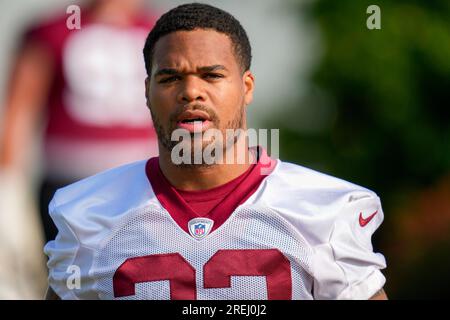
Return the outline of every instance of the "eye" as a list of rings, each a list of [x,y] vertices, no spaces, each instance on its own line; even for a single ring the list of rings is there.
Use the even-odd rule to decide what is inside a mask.
[[[215,73],[205,73],[203,77],[207,79],[219,79],[225,77],[221,74]]]
[[[170,83],[181,79],[181,77],[179,76],[169,76],[171,77],[167,77],[160,80],[159,81],[158,83],[163,83],[161,84]]]

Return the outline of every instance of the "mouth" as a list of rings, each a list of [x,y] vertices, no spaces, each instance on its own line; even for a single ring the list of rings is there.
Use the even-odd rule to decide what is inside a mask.
[[[180,122],[183,123],[190,123],[195,124],[195,123],[199,124],[197,123],[202,123],[207,120],[202,118],[194,118],[190,119],[185,119]]]
[[[181,114],[177,119],[177,127],[185,129],[191,132],[196,132],[203,131],[210,127],[212,123],[208,114],[202,111],[198,110],[191,111],[186,111]]]

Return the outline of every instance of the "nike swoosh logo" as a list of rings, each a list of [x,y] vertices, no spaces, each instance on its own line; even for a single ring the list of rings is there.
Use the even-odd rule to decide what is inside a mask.
[[[359,223],[361,227],[365,227],[372,219],[378,212],[378,210],[376,211],[372,214],[366,218],[363,218],[362,213],[363,212],[360,212],[359,219]]]

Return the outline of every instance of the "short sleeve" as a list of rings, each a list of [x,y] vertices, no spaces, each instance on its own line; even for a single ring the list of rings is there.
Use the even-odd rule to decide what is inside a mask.
[[[314,247],[314,286],[313,291],[315,299],[354,299],[367,300],[385,285],[385,278],[380,270],[386,268],[386,261],[382,254],[374,252],[371,239],[372,235],[382,223],[384,216],[379,197],[373,193],[359,192],[348,195],[347,199],[341,209],[333,216],[333,220],[327,241]]]
[[[78,299],[68,284],[69,277],[75,269],[73,268],[78,251],[80,247],[78,239],[73,231],[65,220],[57,204],[57,193],[56,193],[49,205],[49,212],[58,230],[58,234],[55,240],[48,242],[44,248],[45,253],[49,258],[47,265],[49,272],[48,281],[50,286],[61,299]]]

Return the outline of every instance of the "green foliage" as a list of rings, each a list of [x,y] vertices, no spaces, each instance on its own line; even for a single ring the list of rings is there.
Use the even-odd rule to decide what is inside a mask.
[[[321,60],[312,77],[312,82],[330,98],[325,105],[318,94],[312,94],[284,116],[292,118],[293,111],[299,119],[320,108],[329,110],[309,117],[309,121],[321,122],[320,114],[334,114],[326,126],[313,132],[277,123],[281,128],[281,153],[286,159],[317,168],[364,185],[375,190],[385,198],[398,192],[416,189],[431,183],[450,170],[450,1],[438,1],[390,1],[318,0],[298,8],[310,12],[320,29],[323,51]],[[367,7],[376,3],[381,9],[381,30],[370,30],[366,27]]]

